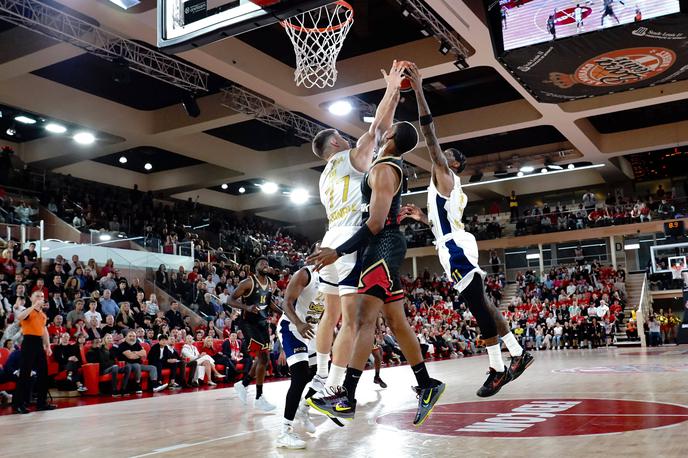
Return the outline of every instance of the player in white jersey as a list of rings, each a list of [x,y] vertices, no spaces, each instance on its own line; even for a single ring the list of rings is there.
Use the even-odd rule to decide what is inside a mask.
[[[415,205],[405,205],[400,214],[402,218],[407,216],[430,225],[435,239],[440,262],[476,320],[487,348],[490,362],[489,376],[476,395],[483,397],[491,396],[497,393],[503,385],[519,377],[533,361],[533,357],[522,349],[511,332],[506,321],[497,308],[486,299],[484,287],[484,278],[487,274],[478,266],[478,247],[474,236],[465,230],[461,220],[468,200],[461,188],[459,173],[465,168],[466,158],[459,150],[451,148],[443,152],[438,142],[431,114],[422,89],[422,80],[418,67],[412,66],[409,70],[411,84],[416,93],[421,129],[433,163],[428,191],[427,216]],[[501,356],[500,335],[512,357],[509,367],[505,366]]]
[[[328,218],[328,229],[322,241],[322,246],[337,246],[346,241],[359,230],[362,223],[361,181],[372,162],[374,151],[385,133],[392,125],[395,110],[399,100],[399,89],[405,64],[394,61],[389,75],[382,69],[387,85],[386,91],[377,109],[375,117],[367,132],[359,138],[354,149],[335,129],[326,129],[316,135],[312,143],[314,154],[328,163],[320,178],[320,197]],[[341,386],[353,346],[355,304],[353,295],[357,292],[360,270],[356,252],[340,258],[333,264],[320,271],[320,289],[325,295],[326,308],[317,334],[317,373],[312,383],[319,391],[326,386]],[[342,317],[342,325],[333,346],[334,328]],[[332,348],[332,364],[328,378],[328,360]]]
[[[277,441],[277,446],[292,449],[306,448],[306,444],[293,430],[293,423],[297,416],[307,431],[312,433],[316,430],[309,417],[307,404],[301,400],[303,392],[315,373],[316,357],[315,336],[324,308],[324,294],[318,289],[319,281],[318,273],[305,266],[293,276],[286,289],[283,304],[283,314],[277,324],[277,331],[291,374],[291,382],[286,398],[283,427]],[[316,391],[311,388],[307,395],[311,395]]]

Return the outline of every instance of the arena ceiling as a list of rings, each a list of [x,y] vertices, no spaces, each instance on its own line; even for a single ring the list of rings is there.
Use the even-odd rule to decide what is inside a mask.
[[[98,141],[92,146],[78,146],[71,139],[27,131],[22,139],[4,137],[27,162],[79,177],[171,195],[237,211],[250,211],[289,223],[320,220],[325,216],[317,198],[296,209],[281,192],[271,195],[255,192],[255,184],[269,179],[288,189],[303,185],[315,196],[321,163],[311,152],[310,145],[222,106],[221,88],[236,83],[270,98],[282,106],[357,137],[367,128],[356,113],[339,118],[326,111],[329,102],[351,96],[376,104],[385,88],[379,68],[388,67],[394,59],[415,61],[421,68],[442,144],[461,147],[471,160],[465,176],[509,163],[526,163],[529,157],[566,151],[560,162],[586,161],[605,164],[605,168],[471,188],[470,197],[491,199],[507,195],[512,188],[523,194],[634,178],[631,164],[621,157],[654,149],[658,150],[688,143],[687,81],[559,104],[538,103],[495,59],[480,0],[425,0],[428,5],[471,46],[470,68],[459,72],[451,57],[440,54],[437,41],[423,36],[416,24],[404,18],[397,0],[353,1],[359,14],[338,62],[339,78],[335,89],[307,90],[293,85],[293,56],[287,37],[277,25],[180,53],[179,57],[210,72],[210,91],[197,100],[202,113],[196,118],[189,117],[180,105],[181,91],[134,71],[124,81],[114,82],[112,65],[69,45],[0,21],[0,104],[7,110],[16,110],[97,132]],[[57,2],[128,38],[153,46],[156,42],[155,0],[147,0],[127,12],[104,0],[61,0]],[[407,155],[415,174],[414,189],[426,181],[430,163],[422,147]],[[417,117],[414,97],[405,94],[396,118],[413,120]],[[124,154],[142,156],[121,165],[117,159]],[[147,160],[154,168],[149,171],[140,168]],[[251,192],[239,193],[241,187],[251,186]]]

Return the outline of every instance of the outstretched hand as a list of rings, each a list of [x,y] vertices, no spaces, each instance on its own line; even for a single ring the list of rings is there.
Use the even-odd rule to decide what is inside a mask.
[[[399,219],[402,220],[407,217],[421,222],[427,223],[427,215],[417,206],[410,203],[403,206],[400,210],[399,215]]]
[[[384,69],[380,69],[388,86],[398,89],[400,88],[402,79],[405,77],[405,69],[407,68],[405,64],[396,60],[394,60],[391,68],[388,75]]]
[[[306,263],[309,265],[313,265],[316,271],[320,271],[324,267],[333,263],[337,260],[339,256],[335,250],[331,248],[320,248],[320,250],[315,252],[306,258]]]
[[[415,63],[411,63],[409,67],[407,67],[405,73],[410,82],[412,89],[417,93],[422,90],[422,77],[421,73],[419,69]]]

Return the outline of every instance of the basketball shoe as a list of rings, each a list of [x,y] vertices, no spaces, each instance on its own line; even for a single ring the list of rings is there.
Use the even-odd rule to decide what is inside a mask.
[[[350,420],[354,419],[356,403],[355,400],[351,403],[348,398],[346,389],[342,387],[328,388],[325,391],[322,396],[318,398],[314,397],[307,399],[307,403],[317,411],[331,418],[336,418]]]
[[[255,400],[254,405],[255,408],[268,412],[273,410],[277,407],[270,403],[264,398],[266,397],[262,395],[257,399]]]
[[[276,442],[276,448],[299,449],[306,449],[306,442],[301,439],[293,430],[292,426],[284,425],[281,433]]]
[[[310,417],[309,410],[309,406],[306,404],[302,404],[298,409],[296,415],[296,420],[301,422],[305,430],[309,433],[316,433],[316,426],[312,421]]]
[[[234,386],[234,390],[243,405],[247,405],[247,387],[246,387],[240,382],[236,382]]]
[[[510,370],[505,365],[504,371],[498,372],[493,368],[489,368],[488,377],[476,394],[480,397],[489,397],[499,392],[503,386],[512,380]]]
[[[431,379],[433,385],[427,388],[415,387],[412,388],[416,392],[418,400],[418,407],[416,415],[413,422],[414,425],[419,426],[423,424],[423,423],[431,413],[435,405],[445,390],[446,386],[445,384],[435,379]]]
[[[520,356],[516,357],[512,357],[509,367],[509,371],[511,374],[511,381],[516,380],[534,361],[534,357],[528,352],[524,351]]]

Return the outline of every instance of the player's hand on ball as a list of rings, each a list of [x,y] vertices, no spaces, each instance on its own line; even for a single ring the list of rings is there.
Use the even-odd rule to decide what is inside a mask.
[[[408,217],[417,221],[423,221],[425,215],[420,208],[413,204],[407,204],[402,207],[400,211],[400,215],[401,219]]]
[[[308,323],[302,322],[296,326],[298,331],[300,335],[307,339],[313,339],[315,336],[314,330],[312,325]]]
[[[314,266],[316,271],[320,270],[324,267],[333,263],[337,260],[338,256],[335,250],[331,248],[321,248],[320,250],[311,255],[307,259],[307,264]]]
[[[409,80],[412,88],[415,92],[422,91],[422,76],[419,69],[415,63],[411,63],[409,67],[405,69],[406,76]]]
[[[393,88],[399,89],[401,85],[401,81],[405,76],[404,72],[407,66],[396,60],[394,60],[391,68],[389,74],[386,73],[384,69],[380,69],[388,86],[395,87]]]

